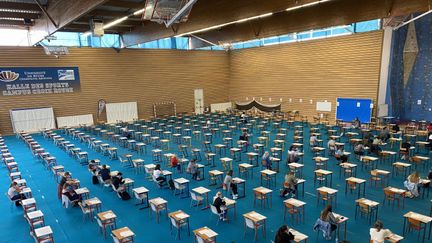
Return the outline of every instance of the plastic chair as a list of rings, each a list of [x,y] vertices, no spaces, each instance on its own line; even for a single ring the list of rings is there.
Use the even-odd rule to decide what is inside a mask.
[[[198,207],[204,199],[204,197],[197,195],[193,192],[191,190],[190,194],[191,196],[191,200],[190,207],[192,207],[193,206]],[[193,202],[195,201],[198,202],[194,205]]]
[[[78,202],[78,204],[80,207],[82,211],[83,215],[83,222],[85,219],[85,217],[90,217],[90,214],[92,210],[88,207],[85,206],[85,204],[84,206],[82,202]]]
[[[254,241],[258,240],[257,239],[258,230],[261,226],[263,229],[264,235],[265,233],[264,229],[263,224],[255,223],[251,220],[245,217],[245,222],[244,237],[246,236],[246,232],[247,228],[253,229],[255,233],[254,234]]]
[[[223,213],[218,213],[217,209],[214,205],[210,205],[210,207],[212,215],[216,215],[218,216],[217,218],[218,220],[216,224],[217,226],[221,220],[221,217]]]
[[[175,194],[173,195],[179,195],[177,194],[176,193],[177,191],[181,191],[180,192],[179,194],[181,195],[184,191],[186,188],[186,186],[184,185],[182,185],[178,183],[175,180],[174,183],[174,187],[175,189],[173,193]]]
[[[99,226],[100,232],[103,233],[104,239],[106,239],[106,228],[109,226],[111,229],[112,231],[115,227],[115,221],[111,221],[104,223],[96,216],[93,217],[96,219],[96,220]]]
[[[179,239],[180,241],[180,237],[181,229],[182,227],[187,225],[187,221],[177,221],[173,218],[170,218],[171,225],[176,229],[177,229],[176,239]],[[172,229],[171,232],[172,234]]]

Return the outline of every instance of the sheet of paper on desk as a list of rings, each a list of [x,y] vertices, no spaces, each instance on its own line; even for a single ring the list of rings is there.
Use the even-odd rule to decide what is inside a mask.
[[[107,213],[103,216],[106,218],[112,218],[116,216],[112,213]]]
[[[210,238],[214,237],[218,234],[217,233],[211,230],[207,229],[204,229],[200,231],[200,233],[205,235]]]
[[[257,213],[250,213],[249,216],[258,220],[261,220],[265,218],[265,217]]]
[[[184,219],[188,217],[188,215],[184,213],[179,213],[175,216],[180,219]]]
[[[119,234],[123,237],[129,237],[134,235],[134,233],[133,232],[128,230],[128,231],[119,232],[121,233]]]

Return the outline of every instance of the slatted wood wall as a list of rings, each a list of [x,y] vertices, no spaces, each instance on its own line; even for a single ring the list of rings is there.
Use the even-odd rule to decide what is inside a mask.
[[[81,92],[70,94],[59,94],[20,96],[10,97],[0,96],[0,133],[7,134],[12,132],[9,113],[9,109],[52,106],[56,116],[78,115],[91,113],[96,118],[97,101],[103,97],[108,103],[138,101],[139,118],[147,118],[153,114],[152,104],[156,102],[175,101],[177,105],[177,112],[191,112],[194,105],[194,88],[204,88],[205,106],[213,103],[226,102],[228,98],[227,90],[229,78],[229,55],[225,52],[198,51],[156,50],[123,50],[118,53],[112,49],[70,48],[70,55],[57,59],[52,56],[46,56],[42,48],[20,48],[0,47],[0,67],[41,66],[79,66],[81,82]]]
[[[332,102],[332,112],[328,114],[330,119],[334,121],[336,97],[372,98],[376,102],[378,89],[382,42],[383,35],[382,31],[365,33],[294,43],[233,51],[230,56],[230,100],[246,102],[246,96],[250,101],[254,96],[257,101],[262,99],[262,103],[282,103],[282,111],[298,110],[312,121],[312,116],[317,114],[316,109],[316,101],[326,101]],[[301,104],[298,99],[304,100]],[[290,97],[293,102],[288,102]]]
[[[289,44],[239,50],[229,52],[160,50],[123,50],[119,53],[111,49],[71,48],[70,55],[59,58],[45,55],[42,48],[20,48],[0,47],[0,67],[39,66],[79,66],[81,81],[81,92],[70,94],[56,94],[8,97],[0,96],[0,133],[7,134],[12,132],[9,114],[9,109],[52,106],[56,116],[78,115],[92,113],[96,119],[97,101],[102,98],[109,102],[119,102],[138,101],[139,118],[147,118],[153,114],[152,106],[153,102],[176,101],[178,112],[191,112],[194,105],[193,89],[204,88],[205,105],[230,101],[245,101],[254,97],[259,101],[263,97],[263,103],[279,103],[282,97],[282,110],[299,110],[310,118],[316,114],[316,102],[326,100],[333,103],[333,110],[329,118],[334,119],[336,97],[372,98],[376,102],[378,85],[382,39],[382,31],[365,33]],[[304,99],[301,104],[298,99]]]

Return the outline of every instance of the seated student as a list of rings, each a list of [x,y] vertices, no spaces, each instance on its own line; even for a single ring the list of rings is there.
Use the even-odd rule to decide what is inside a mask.
[[[62,195],[66,196],[71,203],[72,203],[74,207],[78,205],[77,203],[81,200],[80,199],[78,193],[77,195],[73,187],[69,185],[69,182],[66,182],[63,187],[62,191]],[[67,205],[66,206],[67,208]]]
[[[382,131],[380,132],[379,137],[380,137],[382,141],[387,142],[390,137],[390,132],[388,128],[389,127],[384,127]]]
[[[173,154],[173,156],[171,158],[170,163],[172,168],[177,168],[177,171],[180,171],[181,169],[181,164],[180,164],[176,155],[177,154]]]
[[[12,201],[15,201],[15,205],[17,206],[21,206],[20,205],[21,200],[26,199],[26,197],[19,193],[22,191],[20,187],[18,186],[17,182],[13,181],[10,185],[7,193],[9,197]]]
[[[393,127],[393,132],[398,133],[400,130],[400,128],[398,124],[395,124]]]
[[[370,231],[371,243],[384,243],[387,237],[389,237],[392,233],[391,231],[387,229],[383,229],[383,223],[379,220],[378,219],[375,223],[373,228],[370,228]]]
[[[160,164],[156,164],[156,165],[153,172],[153,179],[157,181],[157,182],[160,186],[164,184],[166,182],[166,178],[162,175],[162,170],[161,172]]]
[[[430,136],[431,133],[432,135],[432,123],[431,123],[427,126],[427,130]]]
[[[57,194],[58,192],[57,196],[58,194],[58,199],[61,199],[63,187],[67,181],[71,179],[71,176],[69,172],[65,172],[64,174],[65,175],[61,177],[58,187],[58,191]]]
[[[332,138],[331,137],[327,144],[327,148],[329,149],[329,154],[332,155],[335,153],[336,149],[336,141]]]
[[[373,135],[369,132],[364,136],[363,141],[364,145],[370,147],[372,147],[372,144],[374,139]]]
[[[401,147],[399,153],[402,154],[401,159],[401,160],[405,160],[409,158],[409,156],[411,145],[409,142],[409,140],[405,140],[401,145]]]
[[[120,171],[118,174],[112,177],[111,182],[114,187],[117,191],[119,194],[127,189],[122,185],[124,184],[124,180]]]
[[[356,117],[352,122],[352,128],[357,129],[361,127],[361,123],[358,117]]]
[[[292,192],[291,197],[295,197],[297,192],[297,186],[298,180],[295,176],[295,174],[292,170],[285,175],[285,180],[283,186],[284,187],[282,192],[281,195],[283,197],[287,197]]]
[[[102,164],[102,169],[100,170],[98,174],[105,183],[109,183],[111,178],[110,173],[110,169],[104,164],[103,166]]]
[[[246,141],[246,148],[248,148],[249,144],[249,139],[250,135],[245,131],[239,138],[239,140]]]
[[[419,195],[419,191],[418,186],[420,182],[420,177],[418,172],[414,172],[407,177],[406,181],[404,181],[404,185],[409,191],[411,195],[408,196],[411,198],[420,196]]]
[[[98,168],[98,167],[94,160],[90,160],[88,164],[88,170],[90,171],[97,170]]]
[[[290,231],[289,233],[289,229],[287,225],[282,225],[278,230],[275,237],[274,243],[291,243],[294,238],[295,238],[293,234]]]
[[[321,211],[320,218],[322,221],[330,223],[330,228],[331,232],[335,231],[337,228],[337,223],[338,223],[340,219],[335,217],[333,213],[332,212],[332,207],[331,205],[327,205],[323,211]]]
[[[192,179],[197,180],[201,179],[199,177],[199,173],[200,173],[198,169],[198,166],[196,162],[196,159],[191,159],[188,165],[187,170],[188,173],[191,173],[192,177]]]
[[[298,151],[296,147],[292,145],[291,145],[288,152],[287,160],[287,164],[297,162],[301,159],[298,156]]]
[[[382,150],[383,149],[379,146],[382,145],[382,141],[380,137],[376,136],[375,137],[372,143],[371,148],[371,152],[376,154],[378,155]]]
[[[240,117],[240,121],[245,124],[247,123],[247,117],[245,113],[246,112],[243,112]]]
[[[238,197],[237,190],[237,186],[234,182],[233,184],[233,177],[232,179],[233,171],[231,170],[230,169],[227,173],[227,174],[224,179],[223,185],[224,189],[225,190],[232,189],[233,199],[237,199]]]
[[[357,143],[354,148],[354,153],[359,156],[363,156],[365,152],[365,145],[364,147],[363,143]]]
[[[129,140],[131,137],[131,133],[130,133],[128,128],[127,125],[123,128],[121,128],[122,134],[123,137],[127,137]]]
[[[314,147],[318,146],[318,139],[316,135],[314,134],[312,134],[310,138],[310,147]]]
[[[265,152],[262,157],[262,165],[267,169],[271,170],[272,166],[272,162],[271,157],[268,151],[265,151]]]
[[[344,146],[337,146],[337,151],[335,153],[335,158],[339,161],[347,161],[348,157],[348,156],[344,154]]]
[[[224,201],[222,193],[219,191],[218,191],[215,198],[214,197],[213,205],[216,209],[220,217],[220,220],[226,221],[227,219],[227,213],[226,202]]]

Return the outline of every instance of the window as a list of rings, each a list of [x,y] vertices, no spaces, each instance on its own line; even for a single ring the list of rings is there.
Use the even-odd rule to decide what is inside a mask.
[[[0,46],[29,46],[28,37],[28,32],[27,30],[9,29],[0,29],[0,37],[1,35],[0,42]]]
[[[280,44],[298,41],[305,41],[315,39],[325,38],[356,33],[359,32],[365,32],[372,31],[380,29],[380,19],[375,19],[377,20],[373,20],[355,23],[350,25],[337,26],[323,29],[313,30],[306,31],[298,33],[294,33],[285,35],[269,37],[256,40],[242,42],[232,43],[232,49],[236,49],[249,48],[253,47],[271,45]],[[214,50],[217,48],[213,47],[199,48],[200,49]]]
[[[47,40],[42,41],[43,44],[47,46],[61,46],[80,47],[84,47],[109,48],[111,47],[120,48],[121,46],[120,36],[117,34],[106,34],[100,37],[94,37],[90,35],[89,36],[85,36],[80,33],[74,32],[57,32],[53,35],[57,39],[49,41]]]

